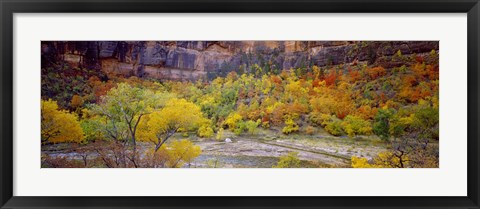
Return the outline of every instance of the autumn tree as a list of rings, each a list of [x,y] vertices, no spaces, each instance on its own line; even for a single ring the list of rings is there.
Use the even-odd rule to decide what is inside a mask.
[[[402,158],[402,157],[397,156],[392,152],[385,151],[387,152],[382,152],[377,155],[373,159],[369,160],[366,158],[359,157],[353,156],[351,158],[351,166],[354,168],[400,168],[409,167],[408,163],[409,159],[406,156]]]
[[[230,130],[233,130],[237,128],[239,122],[241,122],[243,118],[240,114],[236,113],[231,113],[226,119],[224,122],[225,126],[226,124]]]
[[[145,120],[142,120],[139,124],[139,140],[153,143],[155,146],[155,152],[158,151],[167,140],[181,129],[188,129],[195,126],[200,122],[205,120],[199,106],[196,105],[183,99],[178,99],[174,98],[167,101],[164,107],[150,114],[145,116]]]
[[[136,143],[136,136],[138,125],[144,116],[152,112],[155,107],[161,105],[161,100],[159,96],[148,90],[135,87],[133,87],[125,83],[121,83],[116,87],[107,92],[106,96],[102,97],[102,100],[99,105],[94,105],[93,110],[98,114],[107,117],[107,122],[104,126],[111,137],[117,140],[124,140],[118,136],[119,126],[125,125],[129,134],[130,141],[135,149]]]
[[[297,132],[299,129],[299,127],[297,123],[295,122],[293,117],[286,117],[285,121],[285,125],[282,130],[282,133],[287,134],[294,133],[292,132]]]
[[[219,130],[218,130],[216,135],[215,138],[217,141],[222,141],[224,136],[224,130],[223,128],[219,128]]]
[[[83,105],[84,101],[82,97],[78,95],[73,95],[72,99],[71,100],[70,106],[75,110],[78,108],[79,108]]]
[[[149,114],[158,108],[164,105],[166,100],[172,97],[172,94],[162,93],[155,93],[150,90],[132,86],[125,83],[121,83],[107,92],[105,96],[101,97],[100,103],[91,107],[93,112],[103,118],[102,128],[104,133],[108,138],[113,139],[115,143],[123,149],[124,157],[128,158],[136,168],[138,166],[136,162],[137,155],[136,146],[137,134],[138,126],[144,116]],[[132,148],[132,152],[127,152],[127,148]]]
[[[166,165],[169,167],[176,168],[181,167],[185,164],[189,164],[197,157],[201,154],[201,150],[200,146],[194,145],[191,141],[187,140],[183,140],[179,141],[173,141],[169,146],[169,160],[168,160]]]
[[[76,115],[60,109],[55,101],[48,99],[50,100],[41,100],[41,139],[42,143],[53,143],[72,142],[79,143],[83,142],[84,138],[84,134],[81,128]]]
[[[198,136],[201,137],[208,138],[213,136],[214,135],[214,131],[213,130],[210,126],[211,125],[201,125],[198,130],[197,133]]]
[[[189,167],[193,160],[201,154],[201,150],[200,146],[194,145],[191,141],[183,139],[185,140],[173,141],[168,144],[163,145],[157,150],[153,147],[147,150],[144,157],[140,163],[141,167],[160,168],[178,168],[183,167],[186,163]]]
[[[368,75],[369,75],[370,79],[377,79],[378,77],[386,75],[386,71],[383,67],[379,66],[378,67],[368,68],[365,70]]]

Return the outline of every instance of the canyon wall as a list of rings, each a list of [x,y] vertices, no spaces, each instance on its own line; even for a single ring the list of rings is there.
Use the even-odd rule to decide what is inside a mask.
[[[150,77],[160,79],[193,80],[200,78],[213,78],[217,76],[223,76],[232,71],[248,71],[255,63],[265,69],[274,69],[278,70],[311,66],[350,65],[361,63],[381,65],[386,68],[396,67],[405,64],[405,60],[391,59],[400,51],[402,55],[422,54],[439,50],[439,41],[434,41],[43,41],[41,47],[42,67],[47,67],[60,62],[68,63],[70,66],[101,70],[108,74],[135,75],[139,77]]]

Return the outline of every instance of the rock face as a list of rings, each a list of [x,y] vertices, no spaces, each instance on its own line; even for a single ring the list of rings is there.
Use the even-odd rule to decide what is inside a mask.
[[[404,55],[427,53],[433,50],[439,51],[439,41],[433,41],[298,41],[42,41],[42,67],[47,67],[53,63],[65,62],[73,66],[101,70],[107,73],[113,73],[127,76],[134,75],[141,77],[150,77],[160,79],[193,80],[200,78],[213,78],[217,76],[223,76],[232,71],[238,71],[242,72],[249,71],[256,64],[267,70],[277,70],[307,67],[314,65],[321,66],[349,64],[355,64],[359,62],[374,63],[381,65],[387,68],[403,64],[384,61],[399,51]]]

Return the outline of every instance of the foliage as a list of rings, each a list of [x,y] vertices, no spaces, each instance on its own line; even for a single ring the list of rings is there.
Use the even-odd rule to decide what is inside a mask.
[[[239,122],[242,121],[242,116],[240,114],[236,113],[231,113],[226,119],[224,123],[227,125],[230,130],[233,130],[237,128]]]
[[[376,79],[381,76],[385,76],[386,75],[386,71],[383,67],[379,66],[379,67],[368,68],[366,69],[366,73],[369,75],[370,79]]]
[[[361,158],[356,156],[352,156],[351,159],[351,166],[354,168],[374,168],[374,165],[373,165],[369,163],[367,158]]]
[[[241,135],[247,128],[246,122],[245,121],[241,121],[237,123],[236,127],[233,131],[235,135]]]
[[[301,167],[301,162],[299,158],[298,157],[298,152],[291,152],[286,155],[282,156],[281,156],[279,161],[277,165],[275,166],[272,167],[274,168],[297,168]]]
[[[120,83],[116,87],[111,89],[106,95],[101,98],[101,102],[97,105],[91,106],[94,113],[106,118],[106,120],[103,127],[108,136],[115,140],[126,141],[125,130],[127,131],[132,145],[136,146],[136,134],[138,125],[143,117],[151,112],[154,106],[158,105],[159,103],[157,95],[154,95],[152,91],[131,86],[125,83]]]
[[[349,137],[353,137],[356,135],[368,135],[372,134],[372,129],[371,124],[367,121],[366,121],[361,118],[356,116],[349,115],[342,121],[343,130],[347,133]]]
[[[344,131],[343,133],[342,122],[339,120],[334,120],[332,121],[327,123],[325,127],[325,130],[329,133],[335,136],[338,136],[343,135]]]
[[[184,99],[178,99],[174,98],[169,100],[168,100],[163,108],[146,115],[144,120],[140,121],[139,128],[138,139],[141,141],[150,142],[155,145],[155,151],[158,151],[164,143],[180,129],[188,129],[197,125],[205,120],[199,107],[193,103],[189,102]]]
[[[147,151],[145,157],[142,161],[142,167],[166,168],[178,168],[183,167],[186,163],[188,167],[193,160],[201,154],[201,150],[199,146],[195,145],[189,140],[181,140],[179,141],[172,141],[171,143],[161,147],[158,151],[152,148]]]
[[[312,126],[307,126],[305,129],[305,133],[309,135],[314,135],[315,131],[315,128]]]
[[[391,152],[380,152],[375,158],[371,160],[373,162],[369,162],[366,158],[361,158],[354,156],[352,156],[351,161],[351,166],[354,168],[401,168],[408,167],[408,157],[406,157],[402,158],[398,156]]]
[[[80,108],[83,105],[84,101],[82,97],[78,95],[73,95],[73,97],[72,97],[70,106],[74,109]]]
[[[169,145],[168,154],[169,158],[167,162],[167,167],[173,167],[173,168],[177,167],[182,167],[185,163],[190,164],[194,158],[195,158],[201,154],[201,150],[199,146],[193,144],[191,141],[187,140],[182,140],[180,141],[174,141]]]
[[[218,141],[222,141],[224,136],[224,129],[222,128],[220,128],[217,132],[215,139]]]
[[[287,134],[294,133],[292,132],[297,132],[299,130],[299,126],[298,125],[293,119],[294,118],[288,117],[285,121],[285,125],[282,130],[282,133]]]
[[[311,116],[311,120],[318,124],[319,124],[329,133],[335,136],[339,136],[343,134],[344,132],[343,133],[342,121],[334,116],[333,116],[326,114],[314,114],[312,115]]]
[[[256,122],[251,120],[249,120],[245,122],[246,129],[249,134],[256,134],[258,130],[257,129],[258,125],[259,127],[260,121],[260,120]]]
[[[210,126],[206,125],[202,125],[198,130],[197,134],[199,137],[206,138],[212,137],[214,135],[214,131],[213,130]]]
[[[84,138],[84,134],[81,128],[80,124],[76,115],[71,113],[65,110],[60,110],[56,102],[50,99],[48,100],[41,100],[41,139],[42,143],[51,143],[72,142],[79,143],[83,142]]]
[[[382,139],[387,141],[390,137],[390,121],[395,111],[394,109],[379,109],[376,115],[375,116],[373,126],[373,132]]]
[[[104,133],[102,128],[103,124],[102,120],[104,120],[105,119],[99,116],[93,116],[89,118],[82,118],[80,121],[80,125],[85,135],[85,140],[88,141],[102,140],[104,137],[106,133]]]
[[[209,138],[213,136],[214,135],[214,131],[212,127],[212,121],[208,119],[204,118],[204,119],[199,121],[197,124],[198,128],[197,132],[197,136],[204,138]],[[197,128],[196,126],[192,126],[188,128]]]

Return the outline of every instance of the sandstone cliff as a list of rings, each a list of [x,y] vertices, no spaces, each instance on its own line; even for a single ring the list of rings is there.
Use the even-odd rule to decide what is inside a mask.
[[[352,65],[363,62],[370,64],[376,64],[389,68],[402,65],[406,61],[391,59],[399,50],[402,55],[420,54],[439,49],[439,41],[297,41],[42,41],[42,67],[47,67],[53,63],[65,62],[73,66],[101,70],[107,73],[164,79],[193,80],[199,78],[211,78],[225,75],[231,71],[248,71],[252,65],[256,64],[268,70],[277,70],[312,66],[313,65],[322,66],[347,64]]]

